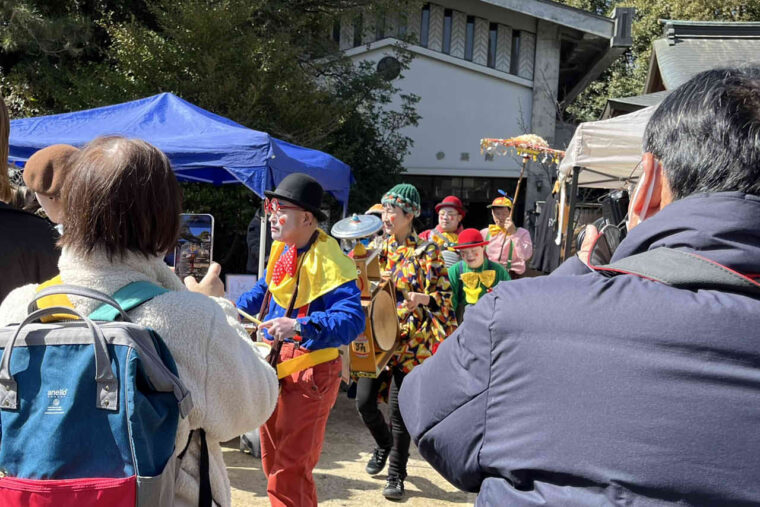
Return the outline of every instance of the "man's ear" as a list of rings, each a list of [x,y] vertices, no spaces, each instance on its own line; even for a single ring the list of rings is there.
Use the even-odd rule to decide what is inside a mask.
[[[644,153],[641,161],[642,171],[640,179],[631,201],[630,214],[630,225],[631,227],[643,220],[654,215],[661,207],[661,201],[663,178],[662,166],[655,158],[652,153]]]

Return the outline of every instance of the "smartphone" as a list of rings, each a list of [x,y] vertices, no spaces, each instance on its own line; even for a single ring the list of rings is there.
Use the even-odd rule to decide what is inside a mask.
[[[175,273],[182,280],[191,274],[198,282],[205,276],[213,258],[214,217],[209,214],[181,214],[180,235],[178,243],[174,250],[174,263]]]

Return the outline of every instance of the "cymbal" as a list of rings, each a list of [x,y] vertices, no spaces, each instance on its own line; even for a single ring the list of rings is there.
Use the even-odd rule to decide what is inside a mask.
[[[382,227],[382,220],[376,216],[372,215],[359,215],[355,214],[350,217],[341,220],[334,224],[331,230],[331,234],[336,238],[341,239],[354,239],[368,237],[378,232]]]

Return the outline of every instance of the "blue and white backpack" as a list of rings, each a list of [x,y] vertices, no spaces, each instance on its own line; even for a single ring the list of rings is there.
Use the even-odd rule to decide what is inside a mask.
[[[65,285],[49,287],[38,293],[23,322],[0,329],[0,505],[55,505],[160,506],[173,504],[176,461],[173,457],[179,418],[188,416],[192,406],[191,395],[178,377],[175,362],[161,338],[151,329],[132,323],[126,312],[167,290],[146,282],[135,282],[119,290],[113,297],[87,288]],[[74,309],[60,306],[37,309],[36,302],[45,297],[64,294],[89,298],[104,303],[87,317]],[[79,319],[37,324],[42,317],[67,313]]]

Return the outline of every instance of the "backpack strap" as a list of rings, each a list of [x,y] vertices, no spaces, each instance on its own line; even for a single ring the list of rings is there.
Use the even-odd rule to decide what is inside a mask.
[[[760,295],[760,284],[748,277],[716,262],[696,254],[665,247],[655,249],[627,257],[611,264],[591,267],[606,276],[613,276],[621,274],[630,274],[662,283],[678,288],[690,290],[707,289],[755,295]]]
[[[211,507],[213,499],[211,489],[208,446],[206,437],[206,433],[204,429],[200,428],[199,429],[190,431],[186,445],[177,457],[180,461],[183,459],[197,430],[199,434],[200,444],[199,471],[199,507]]]
[[[198,431],[200,436],[200,441],[201,447],[200,451],[199,468],[200,491],[199,492],[199,507],[212,507],[212,495],[210,479],[209,458],[208,444],[206,438],[206,431],[201,427]]]
[[[125,312],[133,309],[156,297],[169,291],[169,290],[147,281],[137,281],[129,284],[121,288],[113,295],[113,299],[118,303]],[[105,321],[115,321],[120,314],[119,310],[110,305],[104,304],[95,309],[89,316],[90,320]]]

